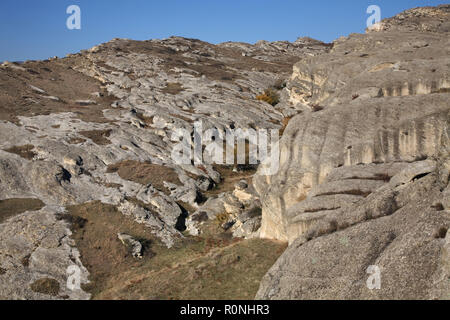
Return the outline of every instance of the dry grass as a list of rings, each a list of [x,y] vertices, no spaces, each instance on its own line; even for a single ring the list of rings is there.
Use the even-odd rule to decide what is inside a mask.
[[[264,101],[264,102],[268,103],[273,106],[277,105],[279,103],[280,97],[279,95],[274,88],[268,88],[260,95],[256,96],[256,99],[260,101]]]
[[[293,117],[292,115],[291,117],[287,117],[283,118],[282,123],[282,128],[280,130],[280,136],[281,138],[284,133],[290,121]]]
[[[131,181],[145,185],[150,184],[159,190],[167,193],[169,191],[164,186],[164,181],[175,184],[181,185],[178,176],[174,170],[165,166],[129,160],[127,160],[108,166],[107,171],[108,173],[117,172],[119,176],[123,179]]]
[[[21,66],[26,70],[17,70],[10,68],[0,68],[0,119],[20,125],[19,116],[25,116],[48,115],[53,113],[72,112],[79,118],[87,122],[107,123],[112,121],[104,118],[102,110],[111,108],[111,104],[115,99],[107,94],[101,87],[100,82],[72,69],[69,58],[64,60],[24,62]],[[97,104],[87,107],[80,106],[75,103],[76,100],[90,100],[92,92],[102,92],[104,96],[96,98]],[[31,89],[30,84],[47,92],[42,94]],[[45,99],[44,95],[50,95],[58,97],[59,101]]]
[[[112,289],[105,293],[105,298],[110,295],[122,298],[141,299],[190,300],[247,300],[254,299],[261,279],[285,248],[285,244],[267,240],[255,239],[235,243],[225,247],[213,247],[208,253],[189,260],[184,259],[179,261],[169,268],[144,274],[136,275],[134,271],[127,272],[121,275],[123,285]]]
[[[36,156],[36,153],[33,152],[34,146],[32,145],[25,145],[23,146],[14,146],[8,149],[4,149],[5,152],[16,154],[26,159],[31,160]]]
[[[0,200],[0,223],[2,223],[12,216],[17,215],[23,213],[27,211],[37,211],[43,208],[46,205],[42,201],[38,199],[33,199],[27,198],[23,199],[13,198],[12,199]]]
[[[117,237],[117,233],[126,233],[140,239],[144,242],[151,241],[152,236],[149,230],[142,225],[138,224],[130,217],[125,216],[113,206],[104,204],[100,202],[92,202],[81,205],[73,206],[67,208],[69,214],[60,217],[70,221],[73,233],[73,237],[77,243],[77,247],[80,251],[83,263],[91,273],[90,277],[91,283],[85,289],[91,292],[94,296],[100,293],[104,288],[108,286],[108,281],[117,273],[139,266],[142,261],[136,261]],[[152,255],[148,247],[144,252],[145,259]]]
[[[38,293],[46,294],[52,296],[57,296],[59,292],[60,288],[60,286],[58,282],[54,279],[48,278],[43,278],[36,281],[30,285],[31,290]]]
[[[150,117],[144,116],[143,113],[139,112],[137,112],[136,115],[136,117],[142,121],[145,125],[145,127],[150,127],[153,123],[154,116]]]
[[[107,145],[111,144],[111,141],[106,138],[110,136],[111,130],[91,130],[89,131],[82,131],[78,133],[82,135],[84,135],[83,136],[92,140],[95,144],[100,145]]]
[[[166,94],[176,95],[184,91],[184,90],[183,86],[179,83],[167,83],[166,87],[162,89],[162,92]]]
[[[67,142],[70,144],[80,144],[86,142],[87,140],[82,138],[76,137],[72,137],[74,138],[70,138]]]
[[[229,234],[219,233],[215,230],[202,237],[189,237],[179,240],[174,248],[168,249],[152,236],[148,229],[119,212],[115,207],[97,202],[68,207],[69,214],[62,217],[71,222],[74,240],[81,253],[81,260],[89,270],[91,283],[83,288],[93,294],[93,299],[252,299],[255,295],[262,277],[285,249],[285,244],[266,240],[257,240],[243,241],[231,238]],[[139,260],[134,259],[127,249],[116,237],[119,232],[130,234],[144,244],[144,258]]]
[[[252,183],[252,179],[256,171],[256,167],[252,167],[250,166],[246,167],[244,166],[243,170],[234,171],[234,166],[220,165],[214,165],[214,170],[220,173],[222,181],[221,183],[217,185],[212,189],[203,193],[208,197],[214,196],[219,194],[225,192],[233,191],[236,183],[242,180],[246,180],[250,184]]]

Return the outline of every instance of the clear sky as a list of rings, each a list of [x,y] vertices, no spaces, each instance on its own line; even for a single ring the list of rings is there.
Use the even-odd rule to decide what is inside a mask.
[[[45,59],[52,56],[61,56],[88,48],[116,37],[143,40],[158,38],[166,38],[173,35],[195,38],[214,43],[229,41],[240,41],[253,43],[262,39],[271,41],[280,40],[294,41],[298,36],[308,36],[324,41],[330,42],[340,36],[355,32],[364,32],[369,15],[365,12],[369,5],[378,5],[381,9],[382,18],[390,17],[406,9],[415,7],[448,3],[449,0],[284,0],[110,0],[0,0],[0,60],[20,61],[30,59]],[[81,8],[81,30],[69,30],[66,26],[66,21],[69,16],[66,12],[67,7],[74,4]]]

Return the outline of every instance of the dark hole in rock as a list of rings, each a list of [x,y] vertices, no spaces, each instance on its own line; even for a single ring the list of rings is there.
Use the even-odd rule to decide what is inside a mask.
[[[431,207],[437,211],[441,211],[445,210],[445,209],[442,203],[437,203],[435,204]]]
[[[62,168],[61,167],[61,172],[59,172],[56,176],[57,181],[59,182],[63,182],[64,181],[69,183],[72,176],[66,169]]]
[[[422,173],[424,174],[420,174],[416,176],[412,179],[412,181],[416,181],[425,177],[429,175],[431,173]]]
[[[182,211],[181,215],[178,218],[175,227],[178,231],[183,232],[187,229],[185,222],[186,222],[186,218],[187,218],[189,214],[187,210],[183,207],[179,205],[179,206]]]
[[[448,229],[447,227],[442,227],[438,228],[435,232],[434,237],[437,239],[444,239],[446,237]]]
[[[21,259],[21,263],[24,267],[28,267],[29,266],[29,262],[31,257],[31,255],[29,254],[27,255]]]

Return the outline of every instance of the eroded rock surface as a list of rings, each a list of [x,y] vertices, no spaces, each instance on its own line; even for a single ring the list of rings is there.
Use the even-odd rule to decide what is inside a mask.
[[[75,245],[70,239],[74,218],[58,220],[59,215],[66,215],[66,207],[75,206],[104,209],[97,201],[113,206],[126,216],[143,225],[167,247],[172,249],[183,237],[186,217],[215,198],[203,194],[221,183],[221,174],[211,166],[177,165],[172,159],[172,150],[178,140],[171,138],[176,129],[184,128],[192,133],[194,121],[202,121],[203,130],[214,127],[222,132],[227,128],[280,128],[283,117],[299,112],[294,105],[285,104],[275,107],[254,97],[277,83],[281,94],[283,81],[289,77],[294,63],[304,56],[312,56],[329,51],[330,45],[308,38],[302,38],[293,43],[261,41],[254,45],[239,43],[210,44],[197,40],[174,37],[163,40],[137,41],[117,39],[65,58],[26,62],[22,64],[5,62],[0,67],[0,137],[0,200],[20,199],[35,199],[42,202],[45,208],[16,215],[13,208],[4,214],[6,221],[1,221],[0,278],[0,297],[13,299],[32,298],[89,298],[84,291],[69,294],[65,283],[67,267],[72,263],[83,269],[82,284],[86,284],[88,275],[77,256]],[[243,190],[236,196],[226,189],[219,198],[226,199],[224,213],[232,213],[236,218],[245,209],[241,202],[252,202]],[[256,224],[245,227],[239,234],[244,237],[258,230],[258,218],[251,217]],[[31,263],[24,268],[19,261],[28,255]],[[123,232],[119,225],[112,241],[118,241],[117,232]],[[241,227],[239,219],[228,226]],[[77,224],[76,232],[85,232]]]
[[[450,116],[449,33],[448,27],[449,5],[439,7],[414,9],[381,22],[381,27],[364,35],[355,34],[336,40],[330,53],[303,60],[296,64],[289,85],[291,103],[303,106],[305,111],[290,121],[281,142],[280,171],[276,175],[254,179],[263,207],[261,237],[290,241],[290,246],[264,278],[257,296],[261,299],[448,299],[450,294],[446,237],[450,222],[450,213],[448,204]],[[381,272],[381,289],[370,290],[367,284],[369,266],[377,266]]]
[[[417,8],[385,21],[364,35],[352,34],[329,45],[306,37],[291,42],[226,43],[214,45],[197,40],[174,37],[163,40],[139,41],[116,39],[62,59],[1,64],[0,75],[0,201],[4,201],[0,221],[0,299],[89,299],[91,290],[96,297],[116,297],[129,292],[128,271],[137,284],[159,282],[160,270],[150,270],[154,244],[170,274],[186,279],[186,269],[192,262],[189,255],[180,259],[167,248],[184,249],[198,261],[210,260],[208,240],[204,249],[198,239],[216,225],[225,233],[211,239],[220,250],[234,253],[210,270],[236,268],[242,277],[242,266],[253,264],[268,243],[275,249],[266,261],[273,261],[285,247],[282,243],[251,239],[255,252],[239,266],[241,246],[235,244],[236,238],[269,238],[288,241],[291,245],[263,280],[257,298],[449,298],[448,232],[450,203],[449,174],[449,5],[435,8]],[[280,169],[274,176],[256,176],[238,166],[178,165],[171,155],[179,141],[172,133],[183,128],[193,135],[194,122],[201,122],[203,131],[214,127],[222,135],[226,129],[282,129]],[[382,271],[382,288],[370,292],[365,284],[367,266],[377,265]],[[209,273],[207,262],[189,271],[188,281]],[[67,280],[75,269],[82,288],[69,291]],[[270,87],[278,97],[269,103],[256,99]],[[131,261],[127,260],[122,241],[131,245]],[[101,250],[111,250],[105,267]],[[101,288],[88,283],[90,279],[101,279]],[[146,298],[144,289],[129,296]],[[269,265],[261,265],[257,274],[265,273]],[[84,267],[81,251],[90,258]],[[182,268],[170,259],[185,261]],[[144,279],[136,270],[142,270],[149,279]],[[119,266],[124,275],[113,272]],[[187,238],[186,230],[197,237]],[[14,206],[22,198],[25,205]],[[170,287],[163,293],[170,297]],[[159,298],[157,291],[149,296]]]

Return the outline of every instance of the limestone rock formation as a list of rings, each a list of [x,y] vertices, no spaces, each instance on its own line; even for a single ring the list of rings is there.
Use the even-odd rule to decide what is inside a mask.
[[[280,170],[275,176],[256,177],[254,183],[263,204],[261,236],[289,241],[290,246],[264,278],[257,297],[261,299],[448,299],[450,294],[446,237],[450,222],[450,209],[448,205],[450,116],[449,33],[448,26],[450,7],[446,6],[414,9],[382,22],[380,30],[363,35],[355,34],[336,40],[330,53],[303,60],[296,64],[288,86],[290,103],[303,106],[304,111],[289,122],[281,142]],[[366,284],[371,266],[377,266],[381,275],[381,288],[372,290]]]
[[[41,211],[28,210],[19,215],[15,207],[7,206],[0,214],[1,241],[0,258],[0,298],[89,298],[88,294],[82,291],[68,294],[63,279],[67,278],[66,270],[73,260],[82,270],[82,285],[87,283],[88,273],[79,260],[71,238],[70,224],[57,217],[66,214],[67,207],[99,201],[115,207],[127,217],[146,227],[168,248],[175,246],[183,237],[187,215],[221,200],[205,199],[201,195],[221,183],[221,176],[213,166],[179,165],[172,160],[172,150],[179,141],[172,137],[175,130],[183,128],[192,133],[194,121],[202,121],[203,130],[214,127],[223,132],[227,128],[279,128],[284,117],[298,112],[295,106],[287,104],[275,107],[254,98],[267,88],[284,81],[290,74],[293,64],[304,56],[312,56],[329,51],[330,45],[307,38],[292,43],[261,41],[254,45],[239,43],[210,44],[198,40],[173,37],[165,40],[139,41],[116,39],[62,59],[16,63],[3,63],[0,67],[0,136],[9,138],[0,140],[0,201],[26,202],[28,198],[44,203]],[[243,202],[252,202],[244,190],[234,196],[231,190],[222,194],[227,211],[238,217],[244,208]],[[238,235],[246,237],[258,230],[260,215],[243,227]],[[33,288],[48,285],[52,294],[36,293]],[[23,268],[20,260],[30,255],[30,265]],[[238,219],[229,226],[241,227]],[[46,238],[53,238],[52,243],[46,244]],[[210,218],[214,218],[214,211],[209,211]],[[111,241],[117,241],[117,231]],[[25,233],[17,232],[23,228]]]
[[[187,269],[192,260],[175,257],[180,252],[206,261],[212,245],[221,253],[225,248],[240,250],[234,241],[260,237],[290,242],[290,246],[264,278],[257,297],[276,299],[329,298],[448,298],[449,260],[450,165],[449,118],[450,64],[449,5],[433,8],[415,8],[383,22],[365,35],[353,34],[328,44],[310,38],[251,44],[231,42],[214,45],[199,40],[174,37],[162,40],[137,41],[118,38],[61,59],[15,63],[7,62],[0,64],[0,159],[0,299],[89,299],[92,291],[102,297],[128,290],[128,272],[139,270],[155,255],[162,254],[160,265],[176,273],[179,259]],[[193,125],[201,126],[203,132],[214,128],[222,138],[226,129],[282,129],[280,170],[273,176],[254,175],[257,166],[229,166],[192,163],[180,164],[172,158],[180,139],[173,133],[183,128],[189,137],[200,138]],[[285,243],[253,239],[247,250],[264,250],[266,242],[273,244],[270,265],[285,247]],[[381,290],[367,290],[367,272],[369,266],[377,266],[381,272]],[[215,238],[205,239],[202,257],[196,241],[209,232],[212,225],[222,232]],[[238,263],[240,255],[235,252],[222,266],[230,268]],[[193,280],[208,272],[209,261],[191,275]],[[275,93],[273,101],[258,99],[265,91]],[[267,271],[269,263],[258,267],[258,277]],[[109,283],[93,290],[100,278]],[[254,252],[248,261],[261,258],[261,252]],[[132,274],[137,284],[145,278]],[[259,164],[258,173],[264,173],[265,164]],[[121,241],[131,248],[127,255]],[[121,290],[107,286],[117,282]],[[121,266],[119,274],[110,271]],[[104,256],[110,265],[104,267]]]

